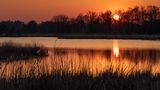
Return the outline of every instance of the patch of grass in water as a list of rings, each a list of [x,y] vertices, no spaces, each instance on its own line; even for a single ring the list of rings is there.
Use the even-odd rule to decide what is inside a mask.
[[[47,48],[46,48],[35,43],[36,44],[27,44],[23,45],[11,42],[4,42],[0,44],[0,60],[4,60],[2,61],[9,60],[27,59],[34,58],[39,58],[48,56],[48,52]]]

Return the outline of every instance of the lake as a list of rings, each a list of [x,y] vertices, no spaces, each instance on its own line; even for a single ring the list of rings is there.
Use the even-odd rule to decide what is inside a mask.
[[[0,75],[1,73],[1,78],[8,78],[6,79],[21,77],[27,77],[34,76],[39,77],[44,75],[49,75],[54,74],[57,72],[63,72],[73,74],[73,75],[85,72],[87,72],[88,75],[97,76],[107,71],[112,70],[112,72],[114,72],[119,71],[117,72],[122,73],[125,75],[133,74],[135,72],[142,72],[150,70],[153,75],[160,73],[160,41],[158,40],[128,40],[116,39],[118,40],[110,39],[59,39],[52,37],[23,37],[21,38],[0,38],[0,42],[12,41],[12,42],[24,44],[27,43],[37,43],[46,47],[49,47],[49,55],[47,58],[28,60],[23,60],[7,62],[0,62],[1,64]]]
[[[97,49],[109,49],[113,48],[114,45],[117,44],[119,48],[141,48],[139,49],[143,48],[150,49],[148,48],[155,49],[160,49],[160,41],[158,40],[128,40],[118,39],[120,40],[116,39],[59,39],[55,37],[24,37],[18,38],[10,37],[12,38],[1,37],[0,39],[0,43],[3,42],[11,41],[14,42],[23,44],[26,43],[37,43],[43,45],[47,47],[54,47],[71,48],[80,48]]]

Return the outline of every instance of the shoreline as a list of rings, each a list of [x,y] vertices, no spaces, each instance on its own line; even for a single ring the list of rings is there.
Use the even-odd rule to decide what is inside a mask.
[[[2,37],[57,37],[59,39],[130,39],[135,40],[133,39],[137,40],[135,39],[142,40],[160,40],[160,35],[113,35],[107,34],[109,35],[103,34],[37,34],[33,35],[29,34],[31,35],[27,34],[29,35],[23,34],[25,35],[0,35],[0,39]]]
[[[57,38],[62,39],[131,39],[146,40],[160,40],[160,35],[103,35],[105,34],[101,35],[94,35],[96,34],[92,35],[75,35],[71,34],[73,35],[61,35]]]

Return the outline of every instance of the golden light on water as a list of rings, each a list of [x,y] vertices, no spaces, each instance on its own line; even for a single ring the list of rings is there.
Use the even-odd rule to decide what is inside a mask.
[[[116,41],[113,41],[113,52],[114,56],[118,57],[119,55],[119,50],[118,41],[114,40]]]
[[[118,46],[115,46],[113,49],[114,54],[117,58],[119,55],[119,50]]]

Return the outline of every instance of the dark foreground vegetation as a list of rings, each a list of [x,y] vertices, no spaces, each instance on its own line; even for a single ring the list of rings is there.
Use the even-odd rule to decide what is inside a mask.
[[[39,45],[35,43],[36,44],[29,44],[23,45],[10,42],[3,42],[5,43],[1,43],[0,46],[0,60],[5,60],[3,61],[8,60],[12,60],[10,61],[15,60],[22,60],[34,58],[38,58],[47,56],[48,54],[47,48],[43,48],[45,47]]]
[[[90,76],[84,73],[79,74],[74,76],[69,74],[62,74],[58,73],[53,75],[47,76],[44,75],[38,78],[34,77],[35,76],[28,78],[16,78],[9,80],[1,79],[0,82],[0,89],[3,90],[159,90],[160,88],[160,75],[154,76],[152,76],[150,72],[142,72],[144,73],[137,72],[137,73],[126,76],[124,76],[118,72],[116,72],[114,73],[109,71],[99,76],[95,77]]]
[[[65,34],[81,34],[79,35],[87,34],[85,35],[92,34],[96,34],[100,36],[101,34],[112,35],[160,35],[160,7],[154,6],[140,7],[136,6],[138,7],[130,8],[126,11],[122,10],[118,10],[114,13],[108,10],[99,14],[95,12],[90,11],[85,14],[80,14],[75,18],[69,18],[68,16],[62,15],[58,15],[53,17],[50,21],[42,22],[38,24],[37,22],[33,21],[26,23],[19,21],[1,21],[0,24],[0,36],[48,36],[46,35],[53,36],[57,36]],[[120,16],[120,20],[117,21],[113,19],[113,14],[117,14]]]

